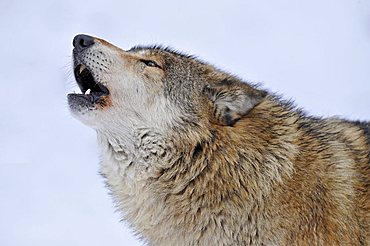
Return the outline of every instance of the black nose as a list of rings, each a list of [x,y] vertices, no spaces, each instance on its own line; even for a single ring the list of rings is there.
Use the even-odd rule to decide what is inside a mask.
[[[81,51],[93,45],[94,43],[94,38],[90,36],[82,34],[78,34],[80,35],[75,36],[73,40],[73,46],[79,51]]]

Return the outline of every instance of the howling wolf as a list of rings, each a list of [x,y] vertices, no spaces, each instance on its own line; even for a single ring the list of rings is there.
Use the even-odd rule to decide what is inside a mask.
[[[125,51],[101,39],[85,35],[77,35],[73,42],[74,74],[82,94],[68,94],[70,110],[76,118],[96,130],[102,154],[101,172],[123,217],[146,243],[152,245],[370,245],[370,124],[365,122],[353,122],[336,118],[323,119],[309,116],[272,94],[193,57],[159,46],[144,47],[140,46]]]

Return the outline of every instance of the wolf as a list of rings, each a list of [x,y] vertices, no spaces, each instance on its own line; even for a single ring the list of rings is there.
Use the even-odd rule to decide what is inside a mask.
[[[85,124],[96,130],[98,142],[101,150],[101,173],[123,218],[127,221],[144,243],[150,245],[370,245],[370,122],[355,122],[333,117],[329,118],[313,117],[272,93],[215,67],[195,57],[162,46],[136,46],[128,50],[123,50],[99,38],[81,34],[73,39],[73,66],[75,78],[81,92],[67,95],[71,114]]]

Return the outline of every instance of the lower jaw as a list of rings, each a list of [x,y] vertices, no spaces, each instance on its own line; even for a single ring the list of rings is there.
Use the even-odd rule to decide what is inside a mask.
[[[104,108],[112,105],[109,95],[100,95],[95,93],[89,94],[78,94],[72,93],[67,95],[69,105],[74,107],[87,108],[91,109],[98,108]]]

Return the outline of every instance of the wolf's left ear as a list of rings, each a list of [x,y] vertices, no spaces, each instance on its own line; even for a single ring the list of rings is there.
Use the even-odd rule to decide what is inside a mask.
[[[267,94],[265,91],[255,89],[237,80],[229,79],[225,79],[215,84],[205,86],[203,90],[212,104],[213,110],[213,117],[216,123],[223,125],[231,126],[235,124],[239,119],[245,115],[252,109],[262,101]]]

